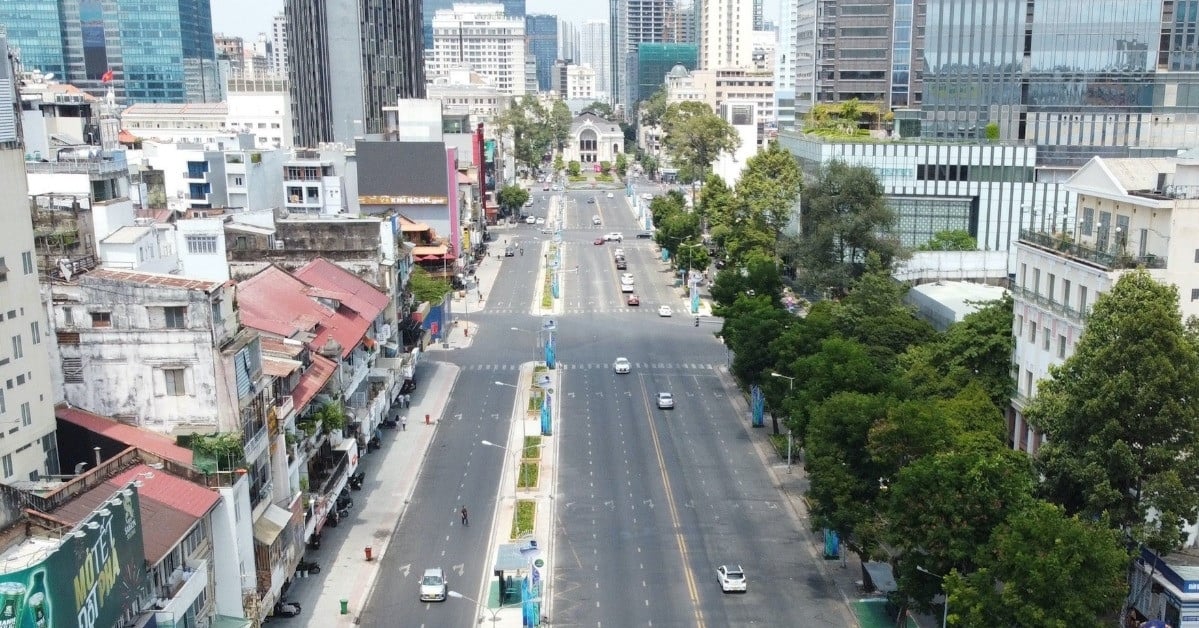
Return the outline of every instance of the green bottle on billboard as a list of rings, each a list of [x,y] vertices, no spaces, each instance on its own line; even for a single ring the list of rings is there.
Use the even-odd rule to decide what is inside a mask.
[[[30,591],[30,595],[27,601],[27,607],[32,618],[34,628],[46,628],[50,625],[49,617],[48,603],[44,580],[45,576],[45,571],[39,571],[34,577],[34,583]]]
[[[18,628],[20,614],[27,590],[24,584],[13,582],[0,583],[0,628]]]

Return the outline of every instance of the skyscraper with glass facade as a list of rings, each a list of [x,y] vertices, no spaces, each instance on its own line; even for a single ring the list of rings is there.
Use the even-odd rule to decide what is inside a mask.
[[[581,35],[581,63],[588,64],[596,71],[596,89],[606,101],[612,97],[612,88],[609,25],[606,21],[588,21],[583,24]]]
[[[111,83],[117,100],[130,104],[144,102],[184,103],[191,102],[217,102],[223,99],[219,83],[209,0],[171,0],[160,2],[133,0],[6,0],[0,3],[0,23],[6,26],[11,46],[18,48],[23,69],[53,72],[59,79],[102,97]]]
[[[628,116],[637,101],[638,86],[635,80],[638,64],[638,46],[642,43],[661,43],[667,41],[669,19],[676,0],[610,0],[610,35],[613,41],[611,49],[614,101],[624,106]]]
[[[552,86],[552,77],[554,65],[558,57],[558,19],[556,15],[538,14],[530,14],[525,17],[525,28],[528,54],[533,55],[536,60],[538,92],[549,91]]]
[[[897,129],[904,136],[920,135],[931,139],[978,140],[997,133],[1001,141],[1037,145],[1040,165],[1076,168],[1094,156],[1168,155],[1199,141],[1199,0],[865,0],[850,4],[833,0],[784,0],[796,4],[797,27],[781,47],[795,55],[795,107],[800,116],[817,103],[858,99],[896,111]]]

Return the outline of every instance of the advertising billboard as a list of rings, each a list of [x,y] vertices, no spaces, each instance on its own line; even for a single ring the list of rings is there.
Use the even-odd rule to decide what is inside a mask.
[[[496,152],[497,144],[495,140],[485,140],[484,157],[485,189],[491,191],[496,190]]]
[[[65,535],[59,546],[40,561],[28,567],[0,575],[0,628],[92,628],[116,626],[127,603],[141,594],[146,578],[144,549],[137,491],[130,488],[115,493],[73,531]]]

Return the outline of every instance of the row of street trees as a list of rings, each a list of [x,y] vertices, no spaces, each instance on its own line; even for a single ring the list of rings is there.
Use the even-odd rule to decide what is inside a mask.
[[[514,153],[513,157],[518,170],[532,173],[541,165],[545,156],[553,149],[561,152],[569,138],[572,116],[568,107],[562,100],[556,100],[550,108],[546,108],[535,96],[514,96],[507,108],[497,118],[495,123],[498,134],[511,136]]]

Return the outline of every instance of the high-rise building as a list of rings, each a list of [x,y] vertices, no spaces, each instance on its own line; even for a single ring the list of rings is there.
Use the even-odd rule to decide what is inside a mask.
[[[665,84],[667,74],[677,65],[689,70],[696,70],[698,65],[698,46],[693,43],[641,43],[638,47],[634,102],[647,100]]]
[[[230,77],[241,78],[245,76],[245,68],[246,51],[244,38],[236,36],[228,36],[221,34],[214,34],[214,40],[218,61],[229,63]]]
[[[558,57],[558,21],[557,16],[544,14],[530,14],[525,17],[525,30],[528,48],[528,53],[536,57],[538,91],[549,91],[552,86],[551,78],[554,64]]]
[[[451,70],[465,67],[490,80],[502,94],[518,95],[526,92],[525,18],[506,16],[502,5],[495,3],[487,4],[455,3],[452,8],[438,11],[433,17],[433,47],[428,56],[427,74],[431,77],[447,76]],[[556,54],[556,43],[549,51]],[[536,68],[540,71],[541,64],[538,58]],[[547,72],[546,83],[548,87],[549,77]],[[556,27],[552,32],[556,38]]]
[[[756,0],[703,0],[700,4],[700,65],[702,69],[736,68],[748,67],[751,63],[752,48],[751,35],[753,28],[753,14],[750,4]]]
[[[698,43],[699,19],[697,13],[698,0],[694,2],[686,0],[677,0],[669,9],[664,39],[665,43]]]
[[[1199,17],[1170,0],[1095,0],[1087,3],[965,0],[867,0],[848,4],[834,0],[784,0],[785,16],[794,3],[795,24],[783,24],[780,55],[795,59],[795,110],[800,117],[815,104],[857,98],[896,112],[896,130],[900,135],[973,141],[997,132],[1000,140],[1038,145],[1038,164],[1077,168],[1096,154],[1108,157],[1170,155],[1193,144],[1199,133],[1199,102],[1184,95],[1199,91],[1199,53],[1193,49]]]
[[[19,110],[14,70],[5,55],[0,54],[0,189],[6,190],[0,197],[0,224],[4,224],[5,234],[0,240],[0,301],[8,312],[0,379],[9,383],[0,392],[0,420],[6,427],[5,439],[0,439],[0,482],[7,484],[36,479],[44,474],[59,474],[54,407],[55,395],[49,360],[49,326],[40,291],[38,267],[34,255],[34,237],[24,162],[25,158],[18,126]],[[8,50],[4,34],[0,29],[0,53]]]
[[[610,53],[613,79],[614,101],[624,106],[626,112],[631,112],[639,90],[635,79],[638,61],[638,46],[642,43],[660,43],[666,40],[667,20],[675,0],[610,0],[611,48]]]
[[[279,78],[286,78],[288,74],[287,67],[287,30],[285,13],[281,12],[273,18],[270,39],[271,45],[270,49],[269,66],[270,72]]]
[[[612,87],[609,26],[606,21],[599,20],[584,22],[581,32],[580,62],[591,66],[595,70],[597,98],[611,98],[613,94]]]
[[[796,127],[796,93],[802,81],[805,86],[805,90],[810,93],[813,89],[810,85],[814,73],[810,45],[814,39],[814,31],[809,29],[801,33],[799,27],[801,21],[808,22],[807,14],[812,14],[810,22],[814,25],[814,15],[816,0],[784,0],[780,7],[780,21],[775,62],[776,106],[779,128],[784,129],[792,129]],[[802,80],[798,74],[806,70]]]
[[[581,51],[580,32],[573,22],[559,20],[558,51],[557,58],[561,60],[566,60],[575,63],[580,63]]]
[[[126,103],[153,102],[183,103],[194,102],[219,102],[222,98],[212,28],[209,0],[146,3],[139,0],[11,0],[0,3],[0,24],[7,25],[9,45],[18,49],[22,69],[55,73],[56,78],[102,98],[111,86],[118,101]]]
[[[392,105],[399,98],[422,98],[426,90],[420,27],[420,0],[287,0],[287,62],[296,139],[295,147],[313,147],[323,142],[352,143],[356,136],[383,133],[383,107]]]
[[[753,13],[752,18],[752,29],[756,31],[767,30],[765,27],[764,14],[764,4],[763,0],[752,0],[752,9]]]
[[[431,50],[433,46],[433,31],[432,20],[437,11],[452,9],[455,4],[454,0],[417,0],[422,2],[422,19],[423,45],[426,50]],[[490,0],[494,3],[502,4],[505,16],[523,19],[526,15],[526,0]]]

